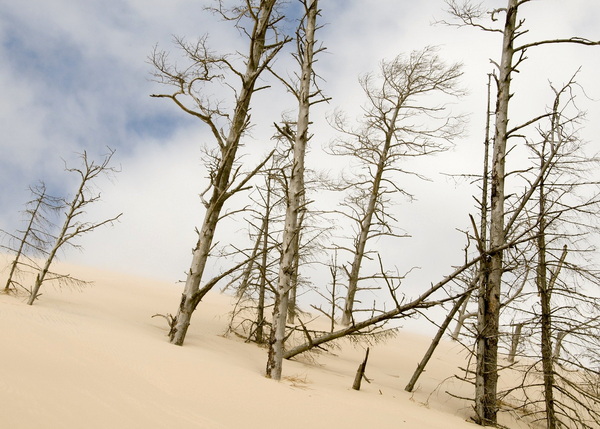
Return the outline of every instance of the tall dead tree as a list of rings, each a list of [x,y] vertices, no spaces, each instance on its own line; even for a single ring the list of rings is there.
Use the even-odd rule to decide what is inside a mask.
[[[522,220],[523,224],[532,223],[532,246],[519,252],[533,254],[522,263],[534,273],[526,301],[514,311],[526,316],[524,321],[530,334],[525,338],[524,353],[528,360],[523,365],[523,390],[539,387],[543,393],[543,400],[536,399],[536,395],[525,395],[527,399],[523,406],[531,409],[530,414],[546,422],[546,427],[553,429],[563,427],[591,427],[600,423],[600,412],[595,411],[600,403],[600,394],[588,385],[597,372],[588,365],[587,358],[577,357],[584,350],[597,353],[599,302],[597,295],[586,291],[598,286],[600,280],[597,269],[587,259],[585,255],[595,250],[588,243],[593,242],[592,237],[600,232],[596,224],[596,214],[600,207],[600,184],[596,172],[600,161],[597,156],[586,153],[583,144],[577,135],[583,116],[575,104],[576,83],[573,78],[561,88],[552,88],[555,97],[547,118],[548,126],[537,126],[539,136],[535,139],[528,139],[527,145],[539,170],[550,164],[536,188],[535,196],[531,199],[528,210],[530,217]],[[572,334],[568,359],[561,358],[553,345],[563,341],[567,332]],[[542,381],[533,380],[528,374],[538,374]]]
[[[168,94],[154,94],[153,96],[172,100],[180,109],[207,124],[219,148],[209,154],[210,185],[202,194],[211,193],[210,199],[203,201],[206,210],[193,255],[178,310],[169,332],[170,342],[177,345],[183,344],[193,313],[201,300],[212,288],[222,276],[212,279],[201,286],[205,268],[213,245],[213,241],[224,204],[233,195],[244,189],[250,179],[262,166],[266,160],[257,168],[246,174],[241,173],[239,167],[234,169],[241,138],[250,125],[249,109],[252,96],[263,87],[257,87],[257,80],[289,39],[280,37],[277,25],[282,18],[273,11],[278,0],[262,0],[257,2],[241,1],[240,5],[227,10],[220,0],[215,11],[227,20],[233,21],[238,29],[248,37],[248,51],[242,58],[245,67],[239,69],[229,55],[217,55],[209,49],[207,35],[191,45],[181,38],[175,41],[191,64],[181,69],[169,63],[167,53],[155,50],[149,59],[155,69],[154,75],[158,82],[175,87],[175,92]],[[232,111],[226,111],[218,101],[210,99],[210,82],[218,82],[233,89],[235,85],[234,81],[225,80],[228,76],[239,80],[239,86],[233,90],[234,102]]]
[[[525,52],[534,47],[547,44],[568,43],[587,45],[596,45],[600,43],[577,37],[536,41],[519,45],[516,43],[518,38],[527,32],[524,26],[524,20],[517,19],[518,9],[532,0],[507,0],[507,7],[488,12],[469,1],[459,3],[454,0],[447,0],[450,12],[458,21],[458,26],[471,26],[487,31],[501,34],[503,39],[500,62],[493,62],[497,67],[497,90],[490,190],[490,230],[489,275],[487,285],[479,299],[476,383],[475,401],[476,421],[482,425],[495,425],[497,421],[498,402],[497,397],[498,367],[498,348],[501,287],[504,270],[503,251],[507,238],[507,225],[505,225],[505,188],[507,143],[523,126],[516,127],[510,130],[508,126],[512,79],[519,66],[526,58]],[[504,25],[500,28],[481,24],[483,17],[490,17],[495,22],[502,13],[505,17]]]
[[[89,159],[85,151],[81,156],[82,166],[77,168],[66,168],[66,170],[79,176],[79,185],[71,201],[64,201],[64,220],[59,232],[54,238],[53,245],[48,251],[44,262],[36,276],[27,304],[32,305],[40,294],[39,291],[43,283],[48,280],[47,275],[51,275],[50,279],[65,281],[74,280],[69,276],[53,275],[50,271],[51,266],[54,261],[59,250],[68,244],[78,247],[73,240],[102,226],[115,223],[122,214],[101,221],[89,222],[83,222],[82,218],[89,206],[100,200],[100,193],[93,193],[93,184],[98,177],[115,172],[115,168],[108,166],[115,151],[111,150],[99,164]]]
[[[301,0],[304,10],[304,16],[301,20],[296,39],[298,48],[295,57],[300,66],[299,78],[297,84],[287,84],[288,89],[294,94],[298,102],[298,115],[295,130],[289,128],[283,131],[293,143],[293,160],[287,192],[287,203],[277,290],[276,302],[273,313],[273,322],[268,359],[266,369],[266,376],[276,380],[281,380],[285,337],[286,323],[288,312],[289,294],[298,259],[299,245],[299,220],[305,203],[304,172],[306,146],[309,140],[309,115],[311,105],[323,100],[320,90],[314,90],[314,55],[322,49],[315,49],[315,33],[317,29],[318,0]]]
[[[410,171],[405,160],[417,157],[430,155],[445,150],[449,141],[461,131],[459,116],[452,114],[445,105],[437,101],[433,105],[429,98],[433,95],[443,95],[458,96],[462,94],[458,87],[458,81],[462,73],[460,64],[446,65],[437,54],[435,48],[428,47],[405,56],[400,55],[390,61],[382,61],[378,77],[368,73],[360,82],[367,99],[364,117],[360,119],[358,127],[348,127],[340,113],[334,117],[333,126],[345,136],[334,143],[331,147],[332,154],[351,157],[358,167],[352,177],[345,179],[345,188],[350,191],[343,204],[346,209],[343,214],[352,222],[355,234],[351,248],[340,247],[351,252],[351,261],[345,268],[348,280],[347,293],[341,323],[347,327],[353,320],[353,313],[360,282],[374,277],[360,273],[364,261],[372,257],[368,248],[369,241],[380,236],[401,237],[407,235],[399,233],[389,210],[392,194],[411,195],[400,185],[399,174],[408,174],[420,176],[418,172]]]

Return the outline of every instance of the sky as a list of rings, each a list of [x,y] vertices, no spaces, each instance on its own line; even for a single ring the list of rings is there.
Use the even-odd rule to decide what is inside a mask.
[[[69,195],[76,183],[64,171],[64,164],[76,165],[78,154],[86,151],[91,157],[102,157],[108,147],[117,150],[112,160],[121,172],[97,184],[103,199],[87,211],[88,220],[101,220],[123,212],[120,221],[112,227],[100,229],[79,241],[83,251],[67,251],[62,258],[73,262],[176,282],[184,279],[203,214],[198,195],[205,187],[201,148],[212,143],[207,128],[166,101],[149,96],[164,89],[152,80],[148,58],[155,46],[174,52],[173,35],[193,40],[208,33],[210,46],[217,52],[231,52],[244,47],[240,33],[204,9],[210,0],[14,1],[0,0],[0,229],[12,232],[23,226],[20,212],[30,197],[28,187],[43,179],[52,193]],[[413,280],[418,288],[438,281],[453,266],[461,263],[469,212],[475,213],[472,196],[477,191],[467,180],[450,178],[447,174],[478,173],[483,139],[486,77],[493,69],[490,59],[500,58],[500,36],[465,27],[461,29],[433,23],[447,19],[444,0],[406,1],[380,0],[321,0],[321,28],[316,35],[326,48],[316,64],[322,88],[331,101],[314,107],[310,162],[336,176],[344,166],[329,162],[321,150],[335,135],[325,120],[336,109],[344,109],[350,118],[358,116],[363,99],[357,77],[377,70],[380,61],[430,45],[438,46],[440,56],[449,62],[463,62],[465,73],[461,83],[468,93],[452,109],[470,115],[467,132],[450,151],[413,166],[432,180],[428,182],[409,181],[405,184],[416,198],[412,204],[401,200],[395,209],[404,230],[413,237],[387,245],[401,272],[420,266]],[[548,81],[559,84],[568,80],[581,65],[578,79],[589,98],[579,96],[578,105],[589,114],[582,135],[594,152],[600,150],[600,47],[558,46],[531,50],[514,83],[513,123],[541,112],[551,102]],[[521,9],[529,30],[522,40],[576,36],[600,40],[600,3],[596,0],[571,0],[567,8],[561,0],[535,0]],[[294,105],[282,88],[272,84],[276,97],[266,91],[256,95],[252,109],[253,129],[243,148],[253,155],[267,152],[271,144],[272,123],[280,118],[281,110]],[[219,232],[218,240],[225,241],[245,230],[240,223]],[[281,57],[274,66],[284,71],[291,63],[289,57]],[[505,0],[484,0],[488,8],[503,7]],[[236,196],[232,204],[245,204],[244,196]]]

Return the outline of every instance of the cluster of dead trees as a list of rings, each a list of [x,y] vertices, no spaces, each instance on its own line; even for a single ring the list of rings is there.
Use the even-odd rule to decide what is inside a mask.
[[[231,327],[252,341],[269,344],[266,376],[280,380],[283,361],[343,337],[386,335],[393,320],[415,315],[435,306],[452,305],[444,323],[406,390],[412,390],[429,357],[453,319],[457,320],[454,337],[473,347],[474,364],[463,379],[474,384],[474,420],[481,425],[495,425],[502,402],[547,423],[547,427],[595,427],[600,423],[598,382],[599,306],[593,291],[600,283],[588,240],[596,231],[594,217],[600,203],[598,183],[593,175],[597,159],[587,153],[577,134],[583,116],[573,101],[577,90],[576,73],[565,77],[565,84],[551,84],[546,108],[519,124],[509,123],[511,105],[519,100],[511,92],[511,84],[527,57],[525,53],[542,45],[566,44],[593,46],[600,42],[574,37],[520,43],[528,28],[517,12],[531,0],[508,0],[505,8],[487,11],[481,3],[447,1],[451,19],[443,23],[498,34],[501,52],[490,75],[487,123],[481,174],[478,179],[477,213],[472,214],[465,260],[446,277],[411,295],[401,287],[406,275],[393,268],[376,247],[376,238],[399,239],[407,235],[395,219],[393,207],[412,193],[403,184],[404,176],[422,177],[409,161],[446,150],[463,131],[463,117],[449,109],[449,102],[462,96],[460,64],[446,64],[437,48],[428,47],[381,62],[378,71],[360,78],[365,100],[362,116],[350,122],[338,111],[329,120],[340,137],[327,146],[330,154],[350,161],[354,168],[340,180],[325,180],[304,164],[312,136],[310,115],[315,105],[329,100],[318,85],[317,56],[325,49],[317,40],[321,18],[317,0],[296,0],[290,11],[301,5],[294,32],[289,30],[288,4],[275,0],[247,0],[230,7],[220,0],[211,11],[232,24],[246,39],[246,51],[218,53],[210,49],[208,35],[190,43],[181,37],[175,40],[183,55],[181,62],[171,61],[167,52],[156,49],[150,57],[156,81],[169,90],[152,96],[168,99],[209,127],[215,142],[205,149],[209,186],[201,194],[205,210],[181,300],[175,316],[168,315],[171,343],[182,346],[193,314],[204,296],[225,278],[240,299]],[[253,122],[249,112],[256,92],[285,89],[295,101],[295,111],[273,125],[275,147],[252,166],[242,162],[240,149]],[[230,207],[232,196],[251,190],[250,245],[241,240],[218,250],[216,230],[223,219],[240,213]],[[523,383],[503,393],[497,389],[503,346],[510,326],[517,326],[527,341],[511,342],[511,366],[523,370]],[[302,287],[315,289],[326,300],[312,308],[328,317],[329,329],[313,329],[295,303]],[[319,210],[309,197],[314,189],[343,195],[335,211]],[[302,271],[312,264],[327,264],[331,279],[328,285],[312,284]],[[211,258],[225,255],[233,262],[219,274],[207,279],[206,268]],[[368,290],[386,290],[391,309],[382,303],[363,304]],[[294,70],[278,70],[275,58],[288,54],[296,61]],[[332,232],[335,225],[343,225],[344,237]],[[231,92],[212,99],[217,87]]]
[[[28,294],[27,304],[32,305],[41,295],[40,289],[44,283],[54,283],[60,286],[83,287],[89,282],[74,277],[69,274],[60,274],[52,271],[51,268],[59,253],[69,247],[79,248],[76,239],[104,225],[110,225],[117,221],[122,214],[99,221],[87,221],[83,220],[90,205],[100,201],[100,193],[94,188],[99,177],[112,174],[119,171],[110,165],[115,150],[109,149],[108,154],[99,162],[89,158],[87,153],[83,152],[80,157],[81,162],[79,167],[64,166],[66,171],[77,176],[77,187],[71,198],[53,196],[48,193],[46,186],[43,182],[30,188],[32,199],[27,203],[24,212],[24,228],[14,233],[2,231],[3,236],[8,238],[9,244],[1,246],[15,256],[8,268],[8,277],[3,289],[4,293],[24,291]],[[32,284],[24,283],[30,279],[31,275],[36,276]]]

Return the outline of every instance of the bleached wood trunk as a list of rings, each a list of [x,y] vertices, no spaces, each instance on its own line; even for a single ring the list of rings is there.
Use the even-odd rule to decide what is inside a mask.
[[[305,50],[302,60],[300,84],[298,102],[298,115],[295,140],[293,150],[293,162],[291,175],[289,183],[286,213],[282,247],[282,255],[280,264],[277,290],[278,298],[273,314],[273,332],[272,339],[273,343],[270,348],[266,371],[266,376],[277,380],[281,380],[284,351],[285,332],[290,290],[298,253],[299,215],[304,199],[304,172],[305,154],[308,137],[311,84],[316,25],[316,19],[318,12],[318,0],[311,0],[308,4],[306,20],[305,41]]]
[[[250,44],[249,53],[245,73],[242,78],[242,87],[238,94],[230,128],[224,145],[221,149],[221,157],[213,184],[212,195],[207,205],[205,215],[196,246],[193,251],[193,256],[176,318],[169,334],[171,343],[182,346],[193,314],[198,304],[210,289],[201,289],[200,285],[213,241],[222,208],[228,196],[227,191],[230,185],[231,173],[235,161],[241,135],[247,126],[248,112],[256,81],[264,66],[261,62],[261,58],[265,52],[265,37],[270,24],[271,12],[277,0],[262,0]]]
[[[479,301],[477,355],[475,405],[478,422],[483,425],[493,425],[497,423],[498,344],[501,286],[503,270],[503,250],[497,250],[490,255],[489,266],[489,274],[484,292]],[[504,226],[505,209],[504,205],[505,193],[505,162],[508,126],[508,115],[514,46],[518,0],[508,0],[504,30],[501,60],[499,67],[498,88],[491,179],[490,249],[502,249],[506,241]]]

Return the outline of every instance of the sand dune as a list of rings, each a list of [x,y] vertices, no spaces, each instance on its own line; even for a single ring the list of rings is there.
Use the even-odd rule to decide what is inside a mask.
[[[445,391],[471,396],[469,387],[453,379],[466,356],[459,346],[450,342],[443,343],[419,382],[417,392],[411,395],[403,390],[430,339],[402,331],[395,339],[372,347],[366,374],[373,382],[364,384],[360,392],[351,390],[354,373],[364,354],[363,347],[344,343],[331,353],[320,355],[314,360],[285,361],[283,381],[278,383],[263,377],[267,351],[232,336],[224,337],[232,299],[216,292],[209,294],[197,310],[184,347],[176,347],[166,342],[166,320],[151,315],[174,311],[180,294],[180,286],[87,268],[63,265],[61,269],[95,282],[81,292],[44,287],[43,294],[34,306],[26,306],[24,297],[0,295],[0,381],[0,427],[13,428],[295,428],[475,428],[467,419],[472,414],[470,404],[447,395]],[[513,428],[527,426],[505,417],[503,423]]]

